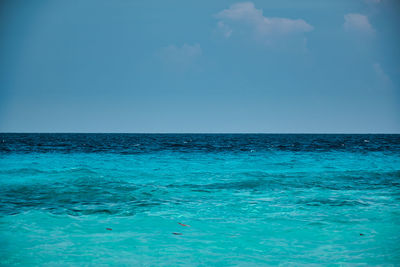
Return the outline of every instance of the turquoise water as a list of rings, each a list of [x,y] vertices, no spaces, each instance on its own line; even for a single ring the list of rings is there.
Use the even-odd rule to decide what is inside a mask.
[[[227,135],[174,135],[96,136],[50,135],[38,136],[2,134],[0,169],[0,264],[4,266],[13,265],[79,265],[210,266],[327,265],[379,265],[398,266],[400,262],[400,136],[369,136],[313,135],[309,136]]]

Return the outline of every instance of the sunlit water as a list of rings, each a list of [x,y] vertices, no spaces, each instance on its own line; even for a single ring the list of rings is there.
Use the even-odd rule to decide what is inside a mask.
[[[316,265],[336,264],[400,265],[400,135],[146,135],[0,134],[0,265],[60,265],[64,266],[101,265],[124,265],[212,266]]]

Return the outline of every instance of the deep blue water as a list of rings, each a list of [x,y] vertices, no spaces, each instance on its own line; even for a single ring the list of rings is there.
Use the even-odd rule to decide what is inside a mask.
[[[348,135],[210,134],[3,134],[0,139],[0,265],[59,265],[63,266],[100,265],[236,266],[301,265],[400,265],[400,135]]]

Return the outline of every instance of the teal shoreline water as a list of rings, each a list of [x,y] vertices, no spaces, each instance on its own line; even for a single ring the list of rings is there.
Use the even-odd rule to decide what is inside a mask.
[[[101,136],[87,135],[25,135],[2,134],[0,167],[0,265],[43,266],[121,265],[134,266],[258,266],[287,265],[303,266],[316,265],[379,265],[396,266],[400,264],[400,163],[399,136],[351,135],[306,136],[300,135],[291,137],[243,135],[202,136],[184,135]]]

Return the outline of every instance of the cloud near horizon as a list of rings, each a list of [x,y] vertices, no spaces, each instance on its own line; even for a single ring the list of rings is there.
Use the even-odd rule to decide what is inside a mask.
[[[366,34],[374,34],[375,32],[374,28],[372,26],[369,21],[368,17],[365,15],[360,14],[356,13],[349,13],[344,16],[344,21],[345,19],[343,26],[346,31],[351,32]]]
[[[215,17],[219,20],[217,26],[224,37],[229,38],[239,27],[244,26],[257,38],[263,40],[269,40],[272,38],[306,33],[311,31],[315,28],[302,19],[293,19],[278,17],[264,17],[262,9],[257,9],[253,2],[242,2],[240,3],[236,3],[216,14]]]

